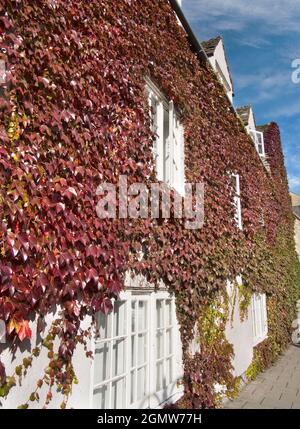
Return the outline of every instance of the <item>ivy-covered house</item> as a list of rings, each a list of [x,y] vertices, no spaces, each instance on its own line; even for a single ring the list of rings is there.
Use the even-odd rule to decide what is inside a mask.
[[[89,2],[54,0],[0,1],[3,50],[1,56],[6,72],[1,101],[0,194],[0,317],[6,326],[6,342],[0,345],[0,400],[3,407],[145,408],[169,406],[203,408],[218,407],[224,398],[234,396],[243,382],[254,377],[275,360],[290,342],[290,330],[299,293],[300,271],[294,240],[294,222],[278,126],[273,122],[258,128],[251,107],[235,109],[233,105],[233,85],[221,37],[199,44],[176,0],[94,0]],[[119,193],[125,176],[129,185],[161,183],[172,190],[171,201],[185,196],[186,184],[204,184],[204,221],[201,228],[186,228],[186,219],[173,213],[167,220],[160,211],[151,217],[141,213],[140,199],[132,217],[122,211],[136,195],[130,194],[118,202],[115,218],[100,218],[97,211],[103,183],[113,185]]]

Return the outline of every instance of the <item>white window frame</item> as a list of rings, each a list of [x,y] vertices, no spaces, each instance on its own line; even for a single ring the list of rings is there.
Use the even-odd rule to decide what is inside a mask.
[[[252,320],[253,342],[253,346],[255,346],[266,339],[268,335],[268,328],[267,309],[266,294],[254,293],[251,298],[251,310]]]
[[[254,129],[248,127],[247,129],[255,145],[255,147],[260,157],[265,157],[265,153],[264,138],[263,132],[258,131]],[[261,145],[261,149],[260,151],[260,147]]]
[[[153,151],[156,167],[157,179],[165,183],[176,190],[179,194],[183,196],[185,191],[185,176],[184,153],[184,130],[173,102],[172,100],[168,100],[150,79],[146,77],[146,91],[148,98],[149,107],[152,114],[152,130],[157,136]],[[168,114],[168,138],[166,143],[164,140],[164,115]],[[156,111],[153,116],[153,102],[156,106]]]
[[[232,174],[232,177],[235,183],[234,184],[234,189],[235,193],[234,198],[234,204],[236,208],[235,219],[238,228],[241,230],[243,229],[242,220],[242,215],[241,200],[240,181],[240,175],[238,174]]]
[[[95,376],[95,358],[93,362],[91,374],[91,409],[95,406],[93,399],[94,390],[99,389],[101,386],[108,385],[109,399],[104,408],[111,408],[112,402],[112,382],[118,379],[124,378],[125,386],[125,392],[122,406],[125,408],[159,408],[165,403],[170,402],[174,402],[179,399],[183,392],[183,388],[180,382],[183,376],[182,357],[182,348],[178,323],[176,318],[175,297],[166,291],[142,290],[137,290],[133,289],[122,293],[118,301],[125,301],[125,307],[126,321],[125,348],[126,352],[124,357],[125,365],[125,372],[115,377],[111,377],[112,371],[112,344],[110,348],[109,361],[111,366],[110,370],[110,377],[97,384],[94,384]],[[147,344],[148,355],[147,360],[147,394],[143,399],[135,401],[131,403],[131,373],[136,370],[132,366],[131,339],[132,335],[131,328],[131,320],[132,302],[137,300],[146,302],[148,307]],[[172,355],[174,380],[168,385],[158,391],[156,389],[156,380],[157,346],[156,333],[157,329],[156,322],[156,302],[159,300],[171,300],[172,334]],[[114,341],[117,339],[112,337],[107,340],[94,338],[93,345],[93,352],[95,353],[97,348],[97,344]],[[166,348],[166,343],[165,334],[163,336],[163,347]],[[113,321],[111,329],[113,334]],[[167,357],[165,353],[165,361]]]

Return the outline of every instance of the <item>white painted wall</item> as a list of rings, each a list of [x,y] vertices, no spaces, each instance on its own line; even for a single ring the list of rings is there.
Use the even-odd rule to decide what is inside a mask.
[[[224,45],[222,40],[221,39],[216,48],[213,56],[209,58],[209,60],[212,66],[216,73],[218,73],[217,67],[217,63],[218,64],[226,80],[230,87],[230,89],[225,88],[227,95],[231,102],[232,104],[233,100],[233,89],[229,72],[228,65],[225,54]]]
[[[35,390],[36,382],[43,377],[44,371],[49,361],[47,356],[48,350],[43,346],[40,356],[34,359],[32,367],[28,369],[28,373],[22,380],[21,386],[18,385],[12,388],[7,399],[0,399],[0,408],[16,408],[20,405],[26,402],[31,393]],[[90,374],[91,374],[92,360],[86,356],[82,346],[78,346],[74,356],[74,368],[79,381],[78,385],[74,385],[72,394],[67,407],[78,408],[89,408],[92,389]],[[20,364],[24,358],[30,356],[30,348],[20,347],[14,356],[4,345],[0,345],[1,361],[5,364],[7,376],[12,375],[16,366]],[[47,386],[45,385],[39,390],[40,402],[30,402],[30,408],[40,408],[44,405],[47,392]],[[49,408],[59,408],[62,401],[62,395],[58,393],[53,388],[53,399],[50,404]],[[36,324],[33,320],[30,324],[33,336],[31,341],[32,349],[39,345],[40,341],[36,333]],[[49,314],[46,318],[46,333],[50,327],[51,323],[58,317],[58,310],[54,314]],[[82,326],[86,327],[90,325],[91,321],[88,317]]]
[[[241,321],[238,298],[236,301],[234,306],[234,290],[233,286],[229,285],[228,290],[231,304],[230,313],[232,316],[232,320],[229,320],[226,329],[226,336],[228,340],[234,347],[234,355],[233,363],[235,376],[240,376],[245,373],[252,361],[253,357],[253,343],[252,320],[251,312],[249,307],[247,316],[244,321]]]
[[[295,234],[296,250],[298,254],[300,260],[300,221],[297,219],[295,219]]]
[[[256,126],[254,114],[252,107],[250,109],[249,117],[248,128],[252,130],[256,130]]]

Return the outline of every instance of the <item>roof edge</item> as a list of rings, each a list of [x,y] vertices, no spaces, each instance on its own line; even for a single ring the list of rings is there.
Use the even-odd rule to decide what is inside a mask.
[[[186,32],[188,36],[188,39],[190,43],[196,52],[197,55],[200,59],[209,62],[208,57],[203,47],[195,35],[182,10],[182,9],[177,1],[178,0],[169,0],[170,3],[173,9],[181,23]]]

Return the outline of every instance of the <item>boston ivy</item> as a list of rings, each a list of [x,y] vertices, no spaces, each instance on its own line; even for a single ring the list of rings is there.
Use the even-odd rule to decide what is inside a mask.
[[[48,349],[49,365],[30,398],[22,407],[26,409],[31,401],[39,401],[38,391],[45,381],[50,386],[45,405],[50,403],[52,386],[58,385],[64,396],[63,409],[76,379],[72,365],[72,356],[77,344],[84,343],[88,356],[87,341],[92,332],[81,330],[81,322],[87,314],[94,315],[96,311],[110,312],[113,299],[124,289],[125,272],[140,273],[156,286],[162,279],[171,292],[175,292],[183,346],[185,395],[179,406],[213,407],[217,404],[216,383],[235,389],[231,368],[232,348],[222,333],[224,322],[215,340],[220,347],[202,343],[198,354],[191,356],[190,345],[197,324],[201,336],[201,321],[206,320],[212,302],[225,295],[227,280],[234,282],[239,274],[247,291],[267,292],[270,321],[270,335],[259,351],[266,366],[289,343],[289,329],[299,285],[299,267],[294,246],[292,213],[278,127],[271,123],[265,130],[266,148],[272,173],[267,172],[242,124],[232,111],[222,87],[208,64],[200,62],[191,49],[186,36],[167,0],[91,0],[0,0],[1,58],[6,63],[7,79],[1,100],[0,147],[0,317],[7,323],[7,332],[14,346],[32,335],[27,321],[34,314],[42,332],[44,316],[57,304],[62,308],[61,314],[51,327],[41,346]],[[155,137],[151,131],[149,110],[145,93],[145,76],[149,76],[180,111],[185,132],[186,180],[191,183],[203,182],[205,186],[205,226],[197,231],[185,230],[183,220],[101,220],[96,216],[97,186],[104,181],[117,184],[120,175],[127,175],[130,183],[156,181],[152,148]],[[5,396],[41,352],[35,348],[31,355],[16,368],[16,373],[9,377],[0,362],[1,395]],[[228,171],[241,176],[243,230],[237,230],[234,219],[233,191]],[[59,349],[55,350],[55,337],[60,339]],[[144,259],[140,258],[142,248],[147,250]]]

